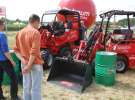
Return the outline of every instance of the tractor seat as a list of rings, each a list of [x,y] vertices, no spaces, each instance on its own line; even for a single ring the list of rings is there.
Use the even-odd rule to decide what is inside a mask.
[[[115,29],[113,32],[113,34],[121,34],[121,29]]]
[[[125,29],[115,29],[113,32],[114,35],[121,35],[125,36],[125,39],[131,39],[133,34],[133,30]]]
[[[61,22],[54,22],[53,25],[53,29],[54,33],[53,34],[57,36],[60,36],[64,34],[65,30],[64,24]]]

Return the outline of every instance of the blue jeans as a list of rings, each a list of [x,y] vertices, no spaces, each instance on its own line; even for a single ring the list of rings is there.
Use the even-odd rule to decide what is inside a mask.
[[[23,100],[41,100],[42,96],[41,93],[42,95],[41,91],[41,87],[43,74],[43,66],[42,65],[34,64],[32,67],[31,71],[28,73],[23,75]],[[25,65],[22,65],[22,69],[24,66]]]

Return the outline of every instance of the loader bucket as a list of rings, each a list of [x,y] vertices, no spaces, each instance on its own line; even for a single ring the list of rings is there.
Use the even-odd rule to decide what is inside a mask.
[[[92,70],[90,65],[85,63],[77,62],[75,62],[59,58],[56,58],[52,67],[51,68],[47,81],[49,81],[58,85],[71,89],[75,90],[79,92],[83,92],[87,86],[89,86],[92,82]]]

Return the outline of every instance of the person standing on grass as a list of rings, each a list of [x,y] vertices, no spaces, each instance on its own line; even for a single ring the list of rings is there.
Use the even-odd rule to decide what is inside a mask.
[[[34,14],[29,17],[29,21],[28,26],[27,26],[19,32],[17,33],[16,37],[16,41],[14,49],[16,53],[16,54],[21,61],[22,65],[23,83],[23,99],[26,100],[41,100],[41,87],[43,72],[43,65],[42,67],[43,61],[40,54],[40,34],[38,30],[40,22],[40,19],[38,15],[36,15]]]
[[[17,97],[18,88],[18,84],[17,77],[14,70],[13,66],[16,66],[15,62],[13,61],[9,52],[8,44],[7,43],[7,39],[5,33],[3,32],[5,25],[4,26],[4,21],[0,20],[0,100],[4,100],[6,99],[3,95],[2,84],[4,71],[7,73],[11,80],[11,86],[10,90],[11,100],[20,100],[18,96]]]

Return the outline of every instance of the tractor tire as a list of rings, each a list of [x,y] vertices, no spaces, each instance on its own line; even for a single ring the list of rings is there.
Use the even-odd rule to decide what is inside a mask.
[[[50,50],[45,49],[43,50],[41,50],[41,54],[42,58],[44,61],[44,63],[43,68],[46,69],[51,68],[52,64],[53,66],[54,60],[54,56],[48,51]]]
[[[72,52],[69,47],[64,47],[66,48],[62,48],[60,52],[60,56],[63,57],[68,57],[68,58],[72,57]]]
[[[125,73],[127,70],[128,65],[127,60],[127,59],[121,56],[119,56],[117,57],[116,68],[116,72],[119,73]]]

